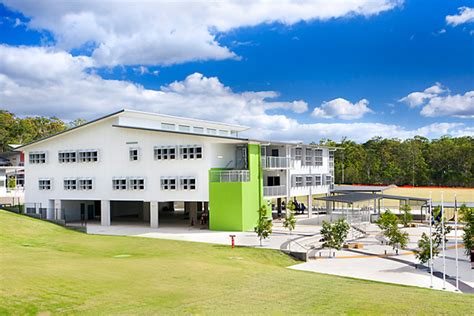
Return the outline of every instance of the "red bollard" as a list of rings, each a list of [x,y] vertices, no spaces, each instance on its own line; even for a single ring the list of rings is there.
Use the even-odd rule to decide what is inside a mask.
[[[230,238],[231,236],[231,247],[234,248],[235,246],[235,240],[234,240],[236,236],[237,235],[229,235]]]

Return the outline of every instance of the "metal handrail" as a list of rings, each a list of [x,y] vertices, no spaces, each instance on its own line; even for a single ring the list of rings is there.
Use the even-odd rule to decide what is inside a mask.
[[[264,196],[275,196],[286,195],[287,188],[286,185],[281,185],[279,186],[265,186],[263,187],[264,191]]]
[[[210,175],[210,182],[249,182],[250,180],[250,174],[249,170],[211,170]]]
[[[262,168],[267,169],[285,169],[292,168],[293,166],[293,161],[288,157],[264,157],[260,160],[262,160]]]

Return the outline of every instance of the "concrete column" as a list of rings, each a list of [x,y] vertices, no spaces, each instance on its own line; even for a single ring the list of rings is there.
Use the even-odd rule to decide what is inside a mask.
[[[153,228],[158,228],[159,226],[159,211],[158,202],[156,201],[150,201],[149,205],[150,213],[150,226]]]
[[[193,222],[195,224],[193,225],[198,225],[197,210],[197,202],[188,202],[189,215],[190,219],[190,226]]]
[[[143,221],[147,222],[150,221],[150,202],[144,202],[143,205]]]
[[[313,213],[312,212],[312,204],[313,200],[312,195],[312,191],[310,187],[310,192],[307,198],[307,204],[308,214],[308,218],[312,218]]]
[[[60,216],[61,214],[62,204],[61,200],[55,199],[54,202],[54,219],[57,220],[61,219]]]
[[[101,225],[104,226],[110,226],[111,224],[111,218],[110,205],[110,201],[108,200],[101,200]]]

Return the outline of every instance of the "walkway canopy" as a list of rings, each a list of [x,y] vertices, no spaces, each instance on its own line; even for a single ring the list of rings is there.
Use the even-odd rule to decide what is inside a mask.
[[[332,193],[353,193],[357,192],[364,193],[362,192],[371,193],[380,193],[390,189],[398,186],[392,184],[392,185],[385,186],[377,185],[337,185],[332,191]]]
[[[374,200],[387,199],[403,201],[414,201],[426,203],[430,199],[415,197],[380,194],[363,193],[357,192],[355,193],[347,193],[336,195],[331,196],[319,197],[315,198],[316,200],[320,200],[324,201],[346,203],[351,204],[365,201]]]

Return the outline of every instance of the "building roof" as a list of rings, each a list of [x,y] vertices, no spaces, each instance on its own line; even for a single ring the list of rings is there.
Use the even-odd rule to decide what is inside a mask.
[[[317,200],[336,202],[347,203],[351,204],[353,203],[377,199],[389,199],[407,201],[417,201],[426,202],[430,199],[416,197],[404,196],[390,195],[371,193],[367,193],[355,192],[353,193],[346,193],[342,194],[315,198]]]
[[[353,192],[383,192],[392,188],[394,188],[398,186],[392,184],[392,185],[385,186],[363,185],[338,185],[331,191],[336,193]]]

